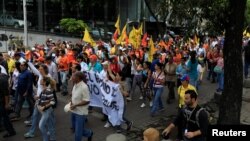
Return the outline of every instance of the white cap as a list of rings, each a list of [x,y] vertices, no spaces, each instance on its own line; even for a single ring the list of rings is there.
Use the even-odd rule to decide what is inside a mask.
[[[64,110],[66,113],[70,111],[70,103],[69,103],[65,105]]]
[[[103,65],[109,65],[109,62],[107,61],[102,62],[104,63],[100,63]]]

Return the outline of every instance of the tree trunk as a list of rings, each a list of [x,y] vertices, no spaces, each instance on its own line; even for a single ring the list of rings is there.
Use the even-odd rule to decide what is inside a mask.
[[[242,53],[242,48],[241,50],[242,42],[242,38],[244,19],[244,15],[246,3],[246,0],[229,0],[229,9],[228,22],[225,27],[226,31],[225,35],[224,52],[224,74],[225,78],[224,87],[224,91],[222,94],[221,101],[219,107],[219,115],[218,124],[240,124],[240,118],[242,101],[243,83],[243,76]]]

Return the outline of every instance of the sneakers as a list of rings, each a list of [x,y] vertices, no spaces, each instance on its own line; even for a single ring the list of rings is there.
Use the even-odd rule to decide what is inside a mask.
[[[143,96],[139,96],[141,97],[138,99],[142,100],[143,98]]]
[[[129,123],[126,130],[129,131],[130,131],[133,125],[133,122],[129,122]]]
[[[27,132],[28,133],[24,134],[24,137],[27,138],[33,138],[34,136],[34,134]]]
[[[150,102],[150,107],[154,106],[153,105],[153,102],[151,100]]]
[[[146,106],[143,102],[140,107],[143,108]]]
[[[109,122],[105,122],[107,123],[103,126],[106,128],[109,128],[111,126]]]
[[[32,126],[32,121],[30,120],[26,120],[25,122],[24,120],[24,124],[27,126]]]
[[[162,112],[166,109],[162,108],[158,110],[160,111],[158,112]]]
[[[131,101],[133,99],[130,97],[125,98],[129,101]]]

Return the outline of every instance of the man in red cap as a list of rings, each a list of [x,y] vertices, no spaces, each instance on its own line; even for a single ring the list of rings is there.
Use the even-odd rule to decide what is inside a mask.
[[[89,67],[89,71],[92,71],[100,73],[102,70],[102,65],[101,65],[99,61],[98,63],[98,59],[96,55],[93,54],[89,56],[90,62],[88,66]]]

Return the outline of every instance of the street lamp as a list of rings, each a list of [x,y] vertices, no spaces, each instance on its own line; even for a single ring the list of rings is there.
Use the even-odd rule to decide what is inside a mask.
[[[24,23],[24,45],[26,48],[28,44],[28,40],[27,27],[27,15],[26,4],[26,0],[23,0],[23,9]]]

